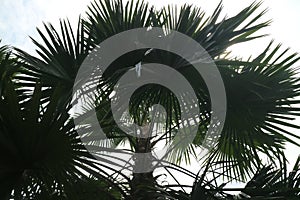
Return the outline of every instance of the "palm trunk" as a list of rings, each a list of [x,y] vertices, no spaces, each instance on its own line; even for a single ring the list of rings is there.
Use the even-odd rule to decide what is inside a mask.
[[[135,153],[138,153],[134,161],[135,162],[133,176],[131,183],[132,195],[133,199],[154,199],[154,193],[149,191],[149,188],[154,188],[156,184],[156,182],[153,176],[152,156],[151,155],[151,144],[150,137],[146,138],[138,138]],[[142,130],[141,134],[145,136],[146,135],[150,136],[149,130],[149,126],[146,125]],[[140,171],[140,169],[147,169],[147,172]]]

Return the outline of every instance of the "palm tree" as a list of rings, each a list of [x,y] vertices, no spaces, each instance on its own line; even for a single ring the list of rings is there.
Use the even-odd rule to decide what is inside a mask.
[[[1,82],[0,117],[1,122],[0,135],[4,161],[1,165],[1,197],[20,199],[24,198],[47,199],[163,199],[197,199],[199,194],[207,199],[230,198],[222,191],[223,186],[214,186],[209,182],[203,183],[206,173],[200,177],[179,167],[180,162],[189,162],[191,156],[204,160],[203,164],[206,168],[231,180],[243,181],[254,175],[255,179],[261,176],[256,172],[264,173],[263,180],[268,180],[270,168],[264,166],[263,154],[274,166],[278,163],[281,171],[285,167],[284,143],[289,142],[298,145],[291,137],[300,138],[285,127],[300,128],[290,121],[299,114],[298,101],[293,99],[299,95],[297,72],[294,65],[300,58],[295,54],[287,55],[288,50],[280,51],[280,45],[273,47],[273,41],[257,58],[245,60],[235,58],[226,50],[232,45],[256,39],[265,36],[254,34],[269,25],[269,21],[259,22],[265,11],[255,14],[261,3],[253,3],[232,18],[219,19],[222,8],[221,2],[211,16],[207,17],[201,9],[193,6],[185,5],[179,9],[175,6],[170,6],[157,10],[142,1],[130,1],[125,4],[121,1],[100,0],[94,2],[89,6],[86,19],[79,19],[76,32],[67,20],[61,21],[59,31],[50,24],[44,24],[45,32],[37,29],[44,43],[33,40],[37,47],[38,57],[29,54],[20,49],[14,49],[15,55],[11,55],[5,46],[0,49]],[[211,108],[209,94],[201,76],[194,72],[192,65],[176,55],[156,49],[145,49],[134,51],[122,56],[113,62],[103,76],[98,80],[98,99],[87,106],[85,110],[96,107],[98,120],[106,135],[114,145],[129,144],[131,152],[140,153],[151,152],[160,141],[170,143],[175,137],[174,132],[180,125],[179,103],[173,93],[163,87],[151,84],[138,89],[131,98],[130,109],[132,120],[137,124],[142,125],[150,123],[146,110],[154,104],[162,104],[168,112],[167,120],[160,130],[163,134],[159,137],[140,139],[129,135],[120,129],[114,120],[110,106],[114,85],[125,72],[139,63],[151,63],[156,62],[168,65],[184,75],[192,85],[199,99],[202,119],[199,123],[198,136],[185,149],[176,149],[169,154],[168,160],[173,162],[170,168],[192,176],[196,181],[191,195],[174,189],[172,185],[161,185],[154,176],[153,172],[125,174],[115,170],[107,165],[111,160],[99,153],[92,156],[83,145],[77,132],[69,111],[73,102],[72,89],[75,82],[76,75],[85,58],[99,43],[116,34],[127,30],[144,27],[159,27],[180,32],[192,38],[204,47],[215,62],[223,78],[227,96],[227,109],[225,125],[217,144],[206,158],[198,158],[195,152],[201,145],[211,117]],[[88,125],[88,112],[76,117]],[[246,188],[243,193],[253,197],[256,195]],[[176,188],[185,187],[178,183]],[[266,198],[275,194],[270,192]],[[99,148],[95,142],[94,149]],[[294,180],[299,182],[299,176]],[[249,182],[248,187],[254,187]]]

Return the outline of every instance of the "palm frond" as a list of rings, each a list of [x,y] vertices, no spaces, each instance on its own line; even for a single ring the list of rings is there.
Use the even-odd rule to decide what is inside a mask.
[[[233,17],[220,19],[220,16],[222,12],[222,2],[221,2],[210,17],[206,17],[206,14],[199,8],[187,4],[181,7],[180,10],[175,6],[169,6],[161,10],[163,18],[164,27],[170,30],[175,30],[185,34],[191,37],[201,44],[201,45],[211,56],[213,58],[220,56],[225,53],[227,48],[235,44],[263,37],[265,35],[253,35],[257,32],[270,24],[270,21],[259,23],[258,22],[267,10],[265,10],[255,15],[255,13],[262,3],[253,3],[234,16]]]
[[[114,35],[123,31],[138,28],[144,27],[157,26],[159,22],[154,13],[152,8],[150,8],[149,4],[139,0],[136,1],[134,0],[127,1],[124,5],[122,0],[118,0],[114,1],[104,0],[94,0],[92,4],[88,7],[87,18],[84,22],[85,30],[87,34],[91,36],[94,45],[97,45],[106,39]]]
[[[258,171],[253,178],[249,181],[245,187],[241,192],[238,199],[260,199],[264,200],[271,199],[295,199],[295,200],[300,198],[300,168],[299,164],[300,158],[298,157],[293,169],[289,174],[286,169],[275,169],[270,166],[265,167]]]
[[[285,157],[283,153],[285,143],[292,143],[299,146],[299,144],[292,139],[293,137],[299,139],[300,137],[292,132],[289,128],[300,128],[292,122],[299,114],[298,101],[294,99],[299,95],[299,79],[296,72],[297,68],[292,65],[300,59],[297,54],[292,54],[285,57],[286,51],[276,56],[280,46],[276,46],[270,53],[266,53],[270,50],[272,42],[264,52],[256,58],[248,62],[222,60],[216,61],[223,78],[227,95],[227,113],[226,120],[222,135],[218,147],[214,150],[221,152],[214,154],[216,160],[225,160],[235,162],[239,165],[239,171],[231,170],[236,174],[248,174],[255,173],[256,169],[260,167],[262,161],[261,157],[263,153],[271,162],[279,160],[280,165],[284,163]],[[226,168],[232,166],[223,166]]]
[[[21,108],[19,103],[18,94],[16,93],[14,84],[10,81],[7,85],[5,95],[1,97],[0,104],[0,120],[1,118],[0,135],[1,139],[0,144],[2,161],[0,173],[1,195],[3,198],[12,195],[15,199],[34,198],[43,195],[50,196],[55,194],[61,197],[68,195],[66,188],[71,187],[78,182],[84,184],[83,179],[90,175],[95,176],[99,181],[109,185],[114,188],[113,182],[101,174],[103,170],[93,157],[82,144],[68,113],[69,108],[59,110],[57,102],[62,91],[62,87],[57,87],[53,89],[47,104],[41,104],[42,97],[42,89],[41,84],[37,83],[30,101]],[[102,186],[103,191],[103,195],[111,196],[109,188],[105,189]]]

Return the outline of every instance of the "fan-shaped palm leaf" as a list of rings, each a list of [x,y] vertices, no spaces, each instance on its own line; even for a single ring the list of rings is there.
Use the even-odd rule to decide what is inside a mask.
[[[8,82],[0,101],[0,133],[1,163],[0,172],[1,198],[7,198],[11,195],[16,199],[49,197],[66,198],[73,195],[74,190],[71,189],[77,184],[88,185],[87,187],[94,187],[103,192],[103,197],[111,199],[111,192],[116,191],[112,182],[102,176],[103,171],[83,146],[74,128],[73,122],[70,119],[67,108],[63,110],[57,109],[59,97],[62,91],[61,88],[57,88],[52,91],[48,104],[41,104],[42,92],[42,87],[38,82],[31,99],[26,105],[20,106],[19,99],[12,82]],[[102,181],[104,185],[108,185],[113,188],[111,189],[87,183],[82,180],[89,175],[96,176],[99,183]]]

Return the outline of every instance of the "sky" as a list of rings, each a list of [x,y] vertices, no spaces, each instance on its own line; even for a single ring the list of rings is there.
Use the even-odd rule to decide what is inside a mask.
[[[2,38],[2,44],[9,44],[23,49],[30,52],[34,52],[34,46],[29,37],[39,38],[36,29],[36,27],[42,28],[42,22],[50,22],[57,26],[60,18],[64,19],[69,18],[71,22],[75,25],[80,14],[84,17],[87,10],[87,5],[90,5],[90,0],[1,0],[0,13],[0,38]],[[263,39],[259,42],[248,43],[247,46],[239,45],[234,47],[233,52],[238,56],[246,56],[259,54],[258,49],[263,49],[271,39],[275,39],[276,42],[280,42],[284,44],[284,47],[291,47],[292,51],[300,52],[300,28],[299,24],[300,16],[300,0],[287,0],[283,1],[265,0],[261,8],[269,8],[269,12],[265,15],[264,20],[272,19],[273,21],[272,25],[264,30],[263,33],[270,33],[270,37]],[[208,14],[212,12],[219,2],[219,0],[165,0],[161,1],[157,0],[145,0],[158,7],[168,4],[176,4],[183,5],[185,2],[199,6],[206,10]],[[229,16],[235,14],[243,8],[250,4],[254,0],[223,0],[224,9],[223,13]]]
[[[69,18],[72,24],[75,25],[80,14],[84,17],[87,10],[87,5],[90,5],[90,0],[0,0],[1,4],[0,9],[0,39],[2,39],[0,46],[7,44],[20,48],[33,54],[35,48],[29,37],[30,36],[36,39],[40,40],[35,27],[43,28],[43,22],[50,22],[56,26],[58,25],[59,19]],[[277,0],[265,0],[262,5],[261,9],[268,8],[269,10],[264,17],[265,21],[272,18],[273,22],[270,27],[264,29],[261,33],[270,35],[269,37],[257,40],[246,45],[236,45],[231,49],[235,55],[245,57],[259,54],[267,45],[271,39],[275,39],[275,43],[283,43],[283,47],[290,47],[292,52],[300,52],[300,0],[287,0],[283,1]],[[210,15],[220,0],[146,0],[157,7],[168,4],[176,4],[181,5],[187,2],[201,7]],[[231,16],[237,13],[248,5],[254,1],[250,0],[223,0],[224,9],[222,13]],[[288,148],[287,155],[292,164],[296,158],[300,150],[291,145]]]

